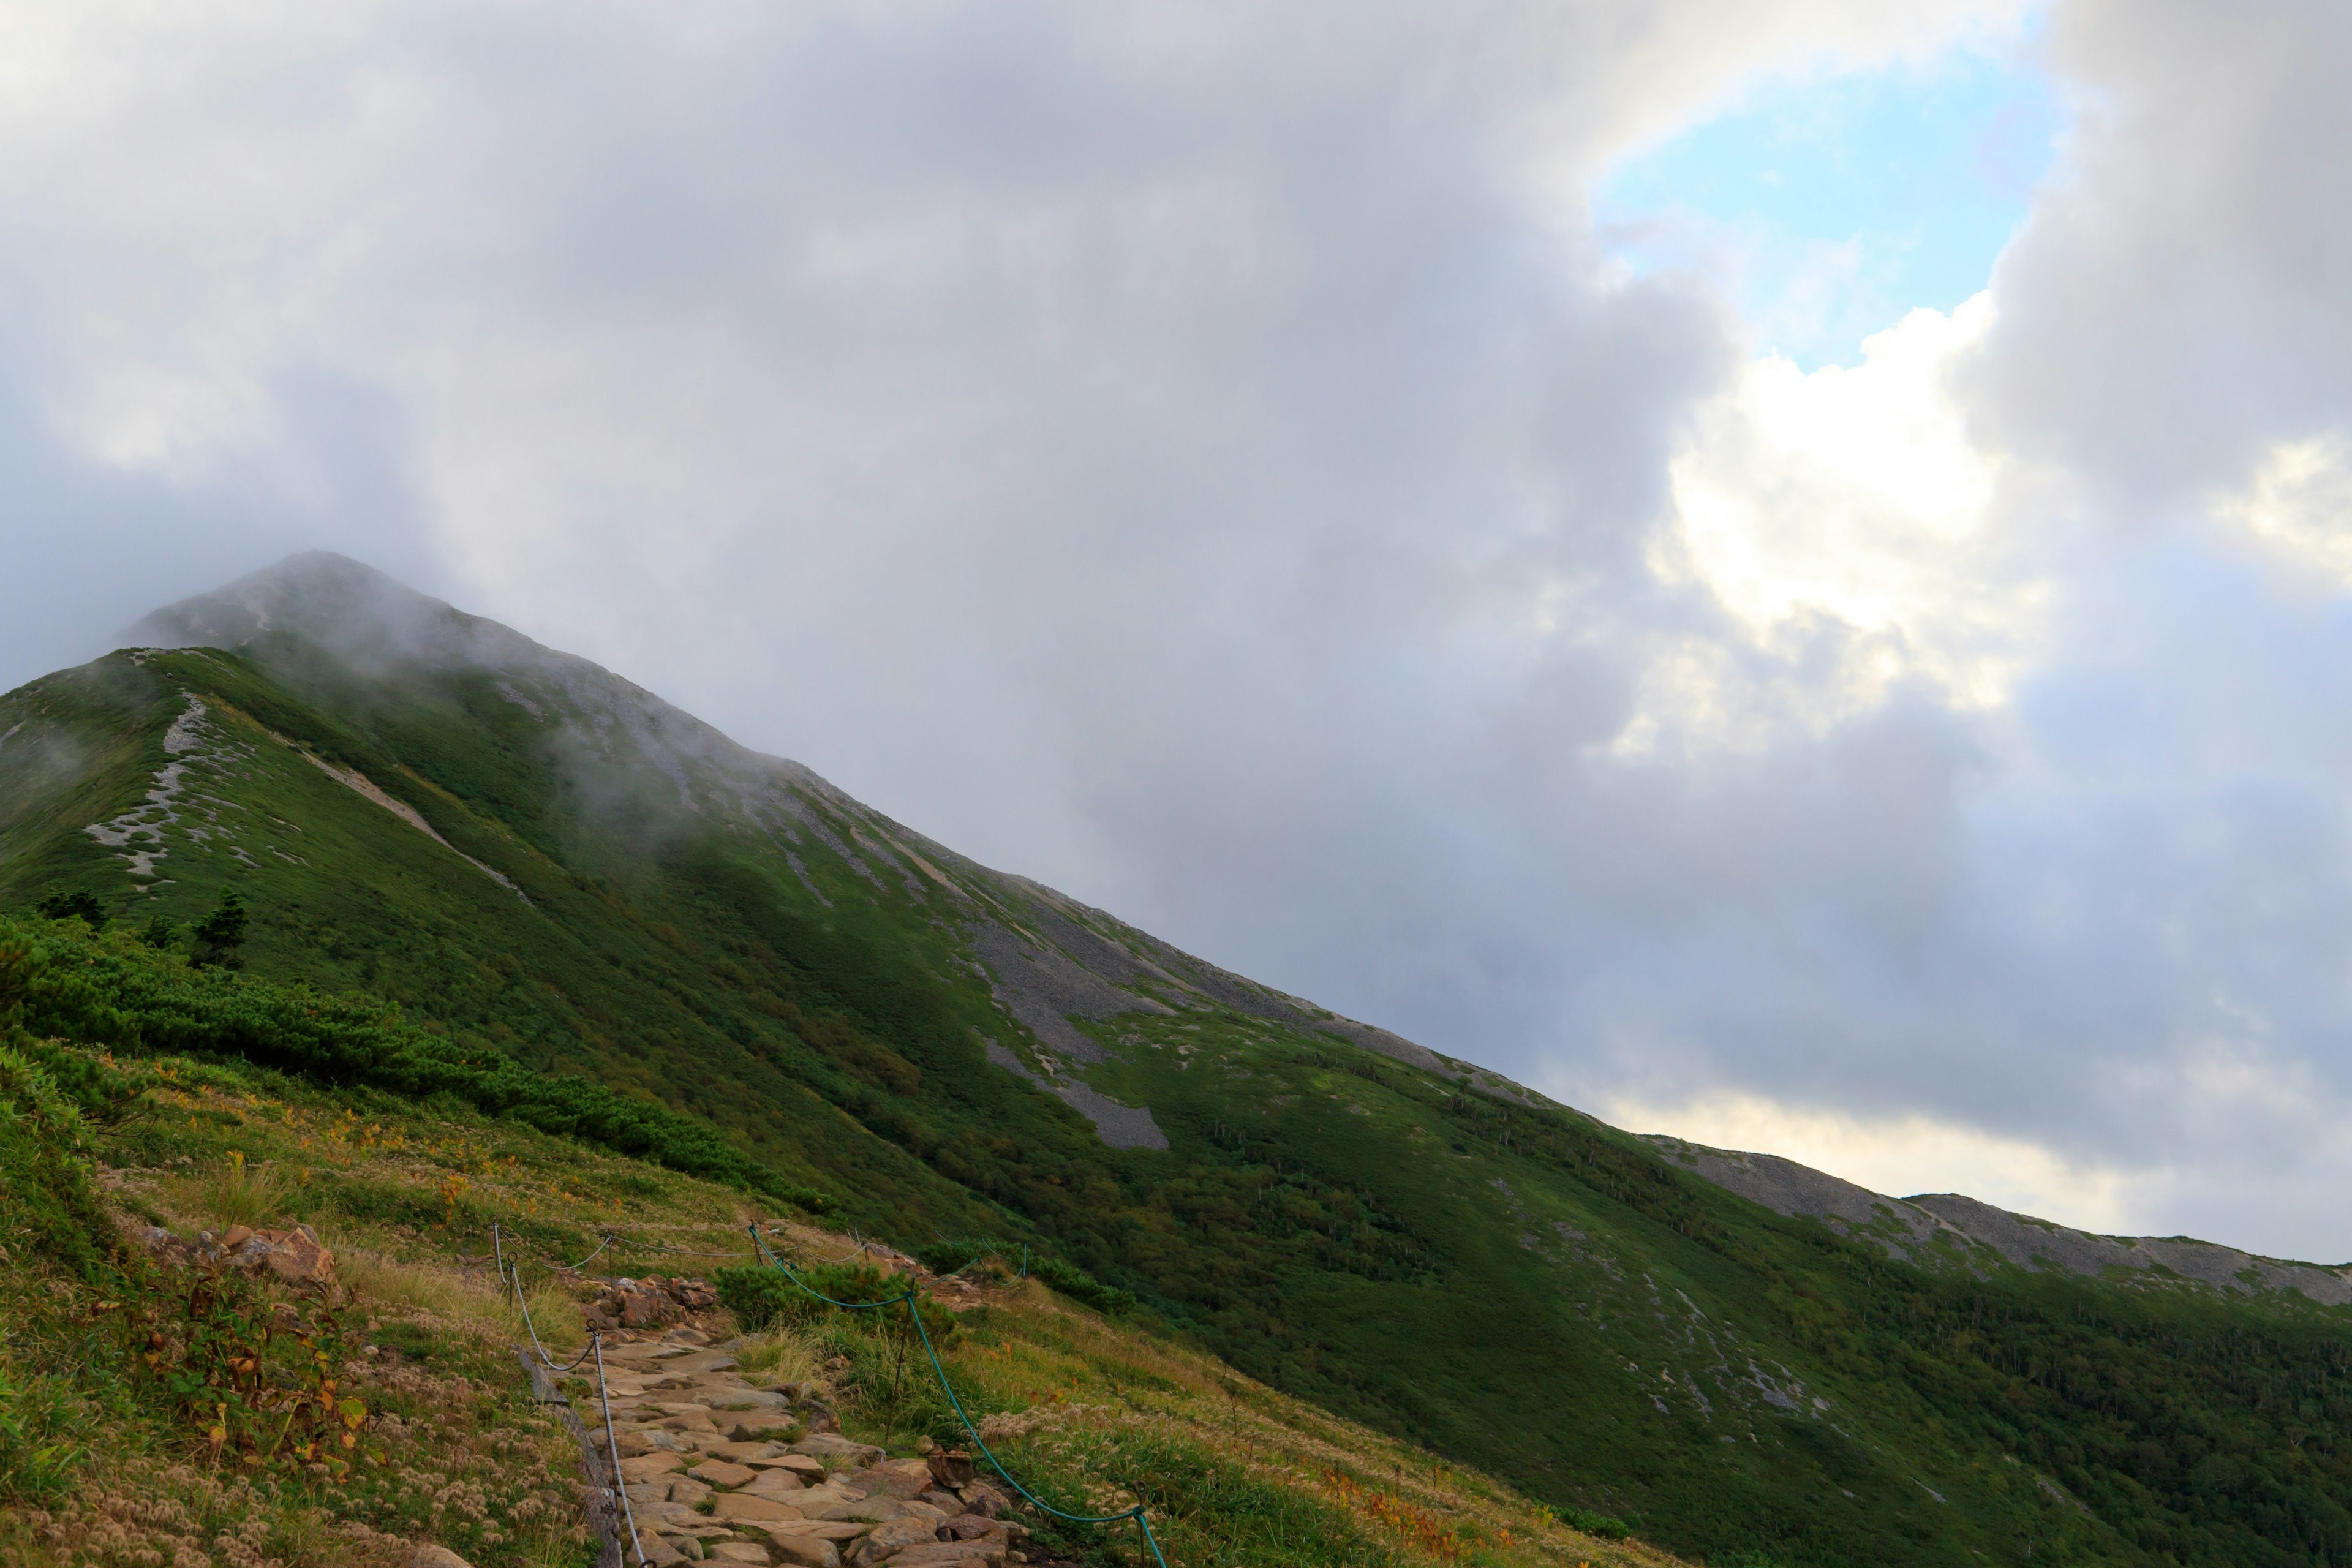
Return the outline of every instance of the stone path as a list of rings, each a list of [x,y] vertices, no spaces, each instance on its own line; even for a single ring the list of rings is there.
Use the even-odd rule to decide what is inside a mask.
[[[698,1561],[857,1568],[887,1562],[897,1568],[990,1568],[1025,1562],[1026,1530],[1006,1518],[1007,1496],[973,1476],[971,1459],[959,1451],[934,1451],[926,1458],[889,1459],[882,1448],[852,1441],[835,1432],[830,1410],[811,1384],[760,1384],[740,1376],[727,1343],[714,1346],[701,1331],[684,1326],[654,1339],[606,1343],[604,1350],[619,1462],[648,1566]],[[582,1409],[600,1452],[607,1443],[593,1409]]]

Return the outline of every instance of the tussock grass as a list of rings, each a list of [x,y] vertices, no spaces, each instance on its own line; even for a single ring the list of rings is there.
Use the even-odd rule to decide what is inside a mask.
[[[218,1230],[240,1224],[258,1230],[283,1217],[294,1185],[275,1164],[249,1162],[241,1151],[231,1150],[215,1164],[197,1173],[174,1179],[165,1184],[165,1197],[174,1209]]]
[[[740,1373],[748,1380],[775,1384],[804,1382],[819,1378],[823,1353],[814,1337],[797,1328],[779,1327],[744,1338],[733,1351]]]

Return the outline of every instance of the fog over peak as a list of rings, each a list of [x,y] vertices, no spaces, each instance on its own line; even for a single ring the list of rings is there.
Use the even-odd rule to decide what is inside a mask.
[[[1888,1192],[1948,1187],[2092,1228],[2208,1235],[2284,1256],[2352,1256],[2334,1193],[2352,1164],[2352,838],[2344,815],[2352,441],[2337,79],[2352,41],[2336,9],[2284,4],[2240,16],[2187,5],[1592,4],[1167,8],[944,4],[916,12],[410,7],[25,11],[2,73],[0,455],[14,478],[0,651],[10,684],[97,651],[111,627],[299,550],[327,548],[617,672],[983,862],[1019,869],[1215,961],[1624,1121],[1790,1155]],[[1984,295],[1890,320],[1851,363],[1807,370],[1766,351],[1713,265],[1633,267],[1590,220],[1587,192],[1612,160],[1775,80],[1931,69],[1950,48],[2000,49],[2056,76],[2074,118]]]

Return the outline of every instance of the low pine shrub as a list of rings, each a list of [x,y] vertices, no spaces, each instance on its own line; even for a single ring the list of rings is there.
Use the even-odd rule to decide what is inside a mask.
[[[1127,1290],[1105,1285],[1076,1267],[1055,1258],[1032,1262],[1031,1273],[1057,1292],[1114,1318],[1126,1315],[1136,1306],[1136,1298]]]

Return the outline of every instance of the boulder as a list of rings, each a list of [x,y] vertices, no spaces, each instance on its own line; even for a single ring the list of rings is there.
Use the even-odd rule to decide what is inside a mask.
[[[885,1461],[871,1468],[863,1478],[853,1478],[852,1483],[871,1492],[887,1490],[891,1496],[904,1500],[917,1497],[932,1487],[932,1469],[924,1460],[908,1458]]]
[[[247,1231],[240,1242],[226,1254],[230,1266],[249,1272],[267,1270],[289,1286],[328,1288],[334,1284],[334,1257],[310,1227],[306,1225],[280,1231]],[[233,1235],[247,1228],[239,1226],[229,1232]]]
[[[841,1436],[836,1433],[817,1431],[791,1445],[791,1451],[837,1466],[865,1467],[877,1463],[886,1458],[886,1451],[875,1446],[857,1443]]]
[[[866,1568],[870,1564],[893,1559],[908,1548],[936,1544],[935,1527],[928,1521],[912,1518],[901,1518],[878,1524],[863,1537],[850,1553],[848,1559],[855,1568]]]
[[[940,1489],[951,1491],[967,1485],[974,1479],[975,1463],[971,1454],[959,1448],[931,1452],[927,1460],[929,1473],[937,1482]]]

